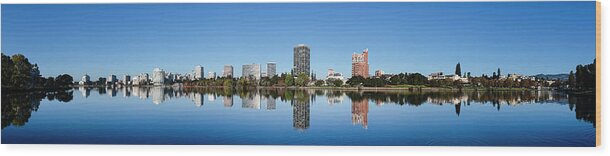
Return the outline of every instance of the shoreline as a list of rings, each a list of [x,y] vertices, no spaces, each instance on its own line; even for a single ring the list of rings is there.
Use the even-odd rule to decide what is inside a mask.
[[[138,85],[116,86],[111,86],[85,85],[74,85],[73,88],[79,87],[100,88],[126,87],[172,87],[195,88],[206,88],[223,89],[221,88],[244,89],[317,89],[334,90],[363,91],[384,91],[386,90],[391,91],[395,90],[400,91],[461,91],[478,91],[476,90],[485,91],[539,91],[539,89],[525,88],[476,88],[468,87],[460,88],[438,87],[394,87],[390,86],[386,87],[341,87],[309,86],[305,87],[289,86],[257,86],[239,87],[235,86],[231,87],[221,86],[209,86],[187,85],[182,85],[178,86],[170,85]],[[554,90],[557,91],[557,89],[540,89],[540,91],[550,91]]]

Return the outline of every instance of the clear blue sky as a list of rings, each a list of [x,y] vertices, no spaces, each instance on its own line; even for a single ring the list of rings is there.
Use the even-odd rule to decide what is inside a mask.
[[[224,64],[233,64],[236,75],[241,75],[241,65],[252,63],[264,64],[269,61],[277,62],[278,72],[289,72],[292,65],[293,46],[303,43],[311,47],[311,68],[321,78],[329,67],[351,76],[351,54],[369,48],[370,75],[378,68],[390,73],[409,72],[419,72],[427,75],[432,72],[441,71],[452,73],[457,62],[461,62],[463,72],[471,71],[473,75],[490,74],[499,67],[503,73],[519,73],[529,75],[541,73],[567,73],[577,65],[591,63],[595,57],[595,2],[513,2],[463,3],[282,3],[218,4],[100,4],[78,5],[2,5],[1,51],[9,55],[21,53],[40,66],[43,76],[54,76],[64,73],[70,74],[78,78],[87,72],[94,78],[111,74],[121,75],[126,74],[151,73],[154,67],[160,67],[170,72],[179,73],[191,72],[196,65],[204,65],[205,72],[214,71],[220,74]]]

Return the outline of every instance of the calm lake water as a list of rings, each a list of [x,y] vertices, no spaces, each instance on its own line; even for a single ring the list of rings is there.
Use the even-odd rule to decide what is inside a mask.
[[[371,91],[299,90],[280,89],[268,90],[191,89],[185,88],[87,88],[82,87],[63,92],[10,93],[2,92],[2,135],[1,140],[3,144],[175,144],[270,145],[388,145],[445,146],[595,146],[595,97],[570,95],[553,92],[523,91],[484,91],[444,92],[396,91],[375,92]]]

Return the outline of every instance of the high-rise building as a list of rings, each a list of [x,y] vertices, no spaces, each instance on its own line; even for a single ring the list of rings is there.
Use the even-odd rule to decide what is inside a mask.
[[[154,85],[164,85],[165,81],[165,73],[162,69],[158,68],[154,68],[153,73],[152,80]]]
[[[368,54],[368,49],[365,49],[362,54],[360,54],[354,53],[352,56],[352,77],[357,76],[361,76],[366,78],[369,77],[369,73]]]
[[[111,85],[118,81],[116,75],[110,75],[106,80],[106,84]]]
[[[223,73],[223,77],[234,77],[233,70],[233,66],[231,65],[224,65]]]
[[[242,77],[250,78],[251,77],[257,80],[259,80],[261,76],[260,64],[251,64],[247,65],[243,65],[242,73]]]
[[[303,73],[309,76],[310,74],[310,49],[307,45],[303,44],[300,44],[295,47],[294,48],[294,55],[293,62],[294,60],[293,69],[293,75],[297,75]]]
[[[131,83],[131,76],[126,74],[126,75],[123,76],[123,84],[126,85],[130,85]]]
[[[276,63],[274,62],[268,62],[267,65],[267,77],[272,77],[276,75]]]
[[[194,79],[197,80],[202,80],[204,77],[204,69],[201,65],[197,65],[194,70]]]

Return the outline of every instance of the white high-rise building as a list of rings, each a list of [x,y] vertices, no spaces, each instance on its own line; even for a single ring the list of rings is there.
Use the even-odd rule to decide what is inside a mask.
[[[116,75],[112,75],[108,76],[108,77],[106,81],[106,84],[111,85],[112,85],[116,82],[118,81]]]
[[[164,85],[165,81],[165,73],[162,69],[158,68],[154,68],[153,73],[152,80],[154,85]]]
[[[276,63],[274,62],[268,62],[267,65],[267,77],[272,77],[276,75]]]
[[[131,76],[126,74],[126,75],[123,76],[123,84],[126,85],[131,85]]]
[[[223,73],[223,77],[234,77],[233,70],[233,66],[231,65],[224,65]]]
[[[243,65],[242,73],[242,77],[246,77],[247,78],[252,77],[257,80],[259,80],[261,76],[260,64],[250,64],[248,65]]]
[[[194,76],[195,80],[202,80],[204,77],[204,69],[201,65],[197,65],[194,70]]]

